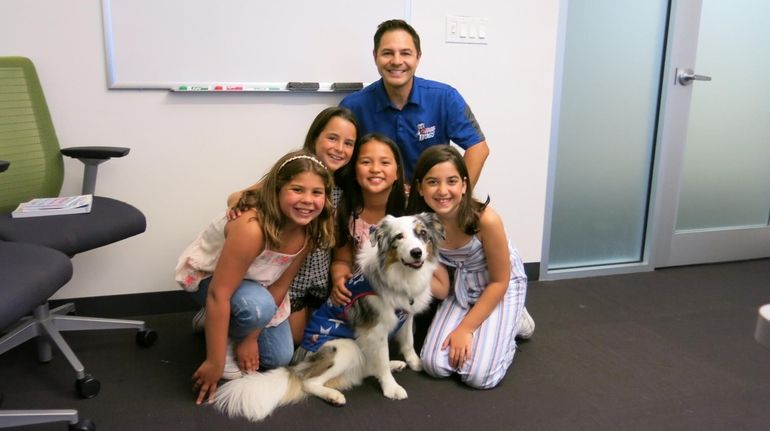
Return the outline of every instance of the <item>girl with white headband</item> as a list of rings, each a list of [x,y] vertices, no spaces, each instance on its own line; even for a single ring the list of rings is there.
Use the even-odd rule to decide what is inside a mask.
[[[213,221],[181,255],[176,270],[176,281],[193,296],[200,305],[205,305],[206,358],[193,375],[197,404],[213,398],[220,378],[231,379],[241,377],[242,373],[285,366],[291,359],[294,349],[288,318],[290,312],[287,280],[292,280],[309,251],[317,248],[328,249],[334,244],[331,192],[333,185],[332,175],[323,163],[313,155],[303,151],[296,151],[283,156],[261,180],[263,187],[244,192],[235,206],[242,214],[232,221],[224,213]]]

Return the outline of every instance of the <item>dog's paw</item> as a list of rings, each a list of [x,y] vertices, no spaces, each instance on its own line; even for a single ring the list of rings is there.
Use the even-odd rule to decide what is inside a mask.
[[[384,396],[390,399],[395,400],[402,400],[407,398],[407,393],[405,389],[399,385],[397,384],[382,389]]]
[[[407,364],[406,362],[398,360],[391,360],[389,364],[390,366],[390,370],[393,372],[398,372],[402,371],[406,368]]]
[[[422,364],[422,360],[416,355],[413,357],[405,359],[409,367],[412,371],[419,372],[423,370]]]
[[[332,405],[338,407],[344,406],[346,403],[346,398],[342,393],[334,391],[337,393],[328,393],[322,398],[327,402]]]

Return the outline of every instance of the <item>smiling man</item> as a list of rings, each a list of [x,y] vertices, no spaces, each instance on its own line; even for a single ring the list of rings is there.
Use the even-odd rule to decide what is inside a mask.
[[[432,145],[454,143],[465,150],[464,156],[472,184],[476,184],[485,161],[489,154],[489,149],[484,136],[470,108],[457,90],[446,84],[417,77],[415,73],[421,57],[420,40],[415,29],[403,20],[388,20],[379,25],[374,36],[374,60],[381,79],[363,89],[344,98],[339,105],[351,109],[361,125],[360,135],[373,132],[383,133],[397,143],[403,155],[406,178],[410,182],[415,164],[422,151]]]

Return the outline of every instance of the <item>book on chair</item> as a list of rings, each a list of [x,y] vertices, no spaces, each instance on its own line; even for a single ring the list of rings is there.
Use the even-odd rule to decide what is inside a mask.
[[[92,205],[93,194],[64,197],[40,198],[33,199],[27,202],[20,203],[12,213],[12,218],[20,218],[59,215],[90,213]]]

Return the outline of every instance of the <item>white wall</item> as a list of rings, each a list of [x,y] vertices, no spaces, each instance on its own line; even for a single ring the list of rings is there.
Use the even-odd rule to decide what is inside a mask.
[[[153,90],[107,90],[100,0],[3,0],[0,16],[0,55],[24,55],[36,64],[62,147],[86,145],[131,146],[130,156],[101,165],[96,193],[130,202],[146,214],[148,226],[145,234],[75,257],[74,279],[57,294],[58,298],[80,297],[175,290],[172,273],[178,255],[212,217],[224,210],[227,193],[255,182],[275,159],[290,149],[300,146],[313,116],[324,107],[338,104],[340,94],[182,94]],[[417,75],[449,83],[459,89],[472,107],[492,149],[477,190],[480,197],[491,195],[494,208],[503,214],[508,233],[528,263],[540,261],[559,0],[479,0],[472,2],[429,0],[412,0],[412,22],[422,37],[423,58]],[[444,21],[447,14],[489,17],[489,46],[444,44]],[[79,194],[82,171],[79,161],[65,160],[66,174],[62,194]],[[369,53],[362,53],[361,62],[373,62]],[[297,31],[296,38],[313,37]],[[373,34],[360,35],[369,40]]]

